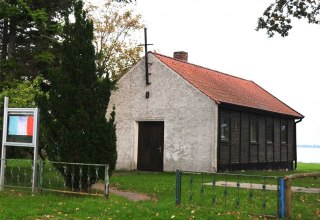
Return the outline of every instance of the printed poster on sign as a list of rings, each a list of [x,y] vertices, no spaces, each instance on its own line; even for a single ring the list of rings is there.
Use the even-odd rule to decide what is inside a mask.
[[[35,147],[38,139],[38,129],[39,123],[38,116],[39,110],[36,108],[4,108],[4,112],[3,141],[4,146],[14,146]]]
[[[33,139],[34,125],[34,116],[32,115],[21,115],[9,114],[8,117],[8,127],[7,138],[7,142],[17,142],[28,143],[32,143]]]

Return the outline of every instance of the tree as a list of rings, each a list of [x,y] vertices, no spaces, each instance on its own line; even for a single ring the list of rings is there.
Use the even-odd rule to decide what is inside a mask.
[[[279,34],[283,37],[288,36],[289,31],[292,27],[291,22],[293,18],[303,19],[307,19],[308,22],[312,24],[320,24],[320,1],[316,0],[276,0],[276,2],[272,4],[264,11],[263,16],[258,19],[258,25],[256,30],[265,29],[267,30],[267,34],[269,37],[273,37],[275,33]]]
[[[32,107],[37,106],[36,101],[41,96],[45,96],[44,91],[47,82],[41,75],[46,76],[50,69],[59,66],[59,44],[61,32],[61,17],[70,10],[71,2],[74,0],[56,1],[20,0],[0,0],[0,96],[2,101],[4,96],[10,96],[10,105],[14,107]],[[3,113],[1,113],[0,120],[1,122]],[[41,142],[40,147],[44,145]]]
[[[116,151],[116,140],[114,119],[115,113],[113,112],[109,121],[106,120],[105,115],[111,93],[112,83],[108,77],[103,78],[99,78],[96,73],[95,58],[95,50],[92,43],[93,37],[93,25],[83,10],[83,5],[82,1],[77,1],[74,5],[74,11],[75,23],[70,23],[67,15],[65,19],[64,36],[61,54],[61,68],[51,72],[49,78],[51,85],[47,102],[46,109],[42,109],[45,115],[46,133],[45,137],[47,145],[46,149],[49,159],[55,161],[110,164],[110,171],[114,170],[117,156]],[[75,171],[75,175],[74,187],[76,187],[79,179],[79,173]],[[67,184],[71,186],[71,177],[67,176]],[[63,169],[59,166],[58,168],[63,174]],[[94,179],[91,179],[89,184],[94,183]]]
[[[60,24],[59,24],[61,16],[68,11],[73,0],[55,1],[39,1],[33,0],[29,1],[25,0],[1,0],[0,3],[0,81],[2,81],[9,75],[10,75],[18,79],[22,76],[28,77],[35,77],[41,73],[45,75],[47,71],[52,65],[57,64],[56,60],[57,50],[55,49],[59,38],[57,38],[60,32]]]
[[[98,77],[103,77],[106,73],[114,80],[118,79],[140,60],[140,53],[142,49],[135,40],[134,35],[144,27],[141,23],[141,16],[134,14],[133,10],[128,7],[127,3],[116,2],[113,0],[106,0],[104,6],[99,8],[89,4],[90,17],[93,21],[94,25],[94,43],[97,57],[96,60]]]

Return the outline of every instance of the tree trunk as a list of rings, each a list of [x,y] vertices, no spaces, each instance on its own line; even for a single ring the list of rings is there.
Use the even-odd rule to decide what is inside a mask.
[[[3,61],[7,59],[8,49],[8,19],[4,19],[3,24],[2,38],[1,40],[2,44],[1,53],[1,60],[3,60]]]
[[[9,59],[13,57],[14,57],[15,48],[16,34],[16,26],[14,22],[10,22],[9,26],[8,41],[8,50],[7,54],[8,58]]]

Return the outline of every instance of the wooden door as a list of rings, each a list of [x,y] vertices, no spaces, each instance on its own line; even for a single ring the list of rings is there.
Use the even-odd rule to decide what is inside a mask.
[[[164,122],[148,121],[150,122],[139,122],[138,141],[138,158],[137,169],[147,171],[163,171],[163,159],[164,137]]]

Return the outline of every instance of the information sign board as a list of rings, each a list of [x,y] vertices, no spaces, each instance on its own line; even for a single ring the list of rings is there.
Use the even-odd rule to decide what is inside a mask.
[[[4,105],[3,130],[1,155],[0,178],[0,190],[2,190],[4,185],[5,172],[6,150],[7,147],[29,147],[33,148],[33,174],[32,187],[33,191],[35,190],[37,181],[37,168],[38,146],[39,112],[38,108],[8,108],[9,98],[5,96]]]
[[[35,147],[35,139],[37,135],[38,109],[34,108],[35,109],[27,109],[25,108],[21,109],[9,108],[5,108],[4,119],[7,123],[4,123],[4,128],[5,132],[4,139],[5,137],[4,144],[7,146],[16,146]]]

